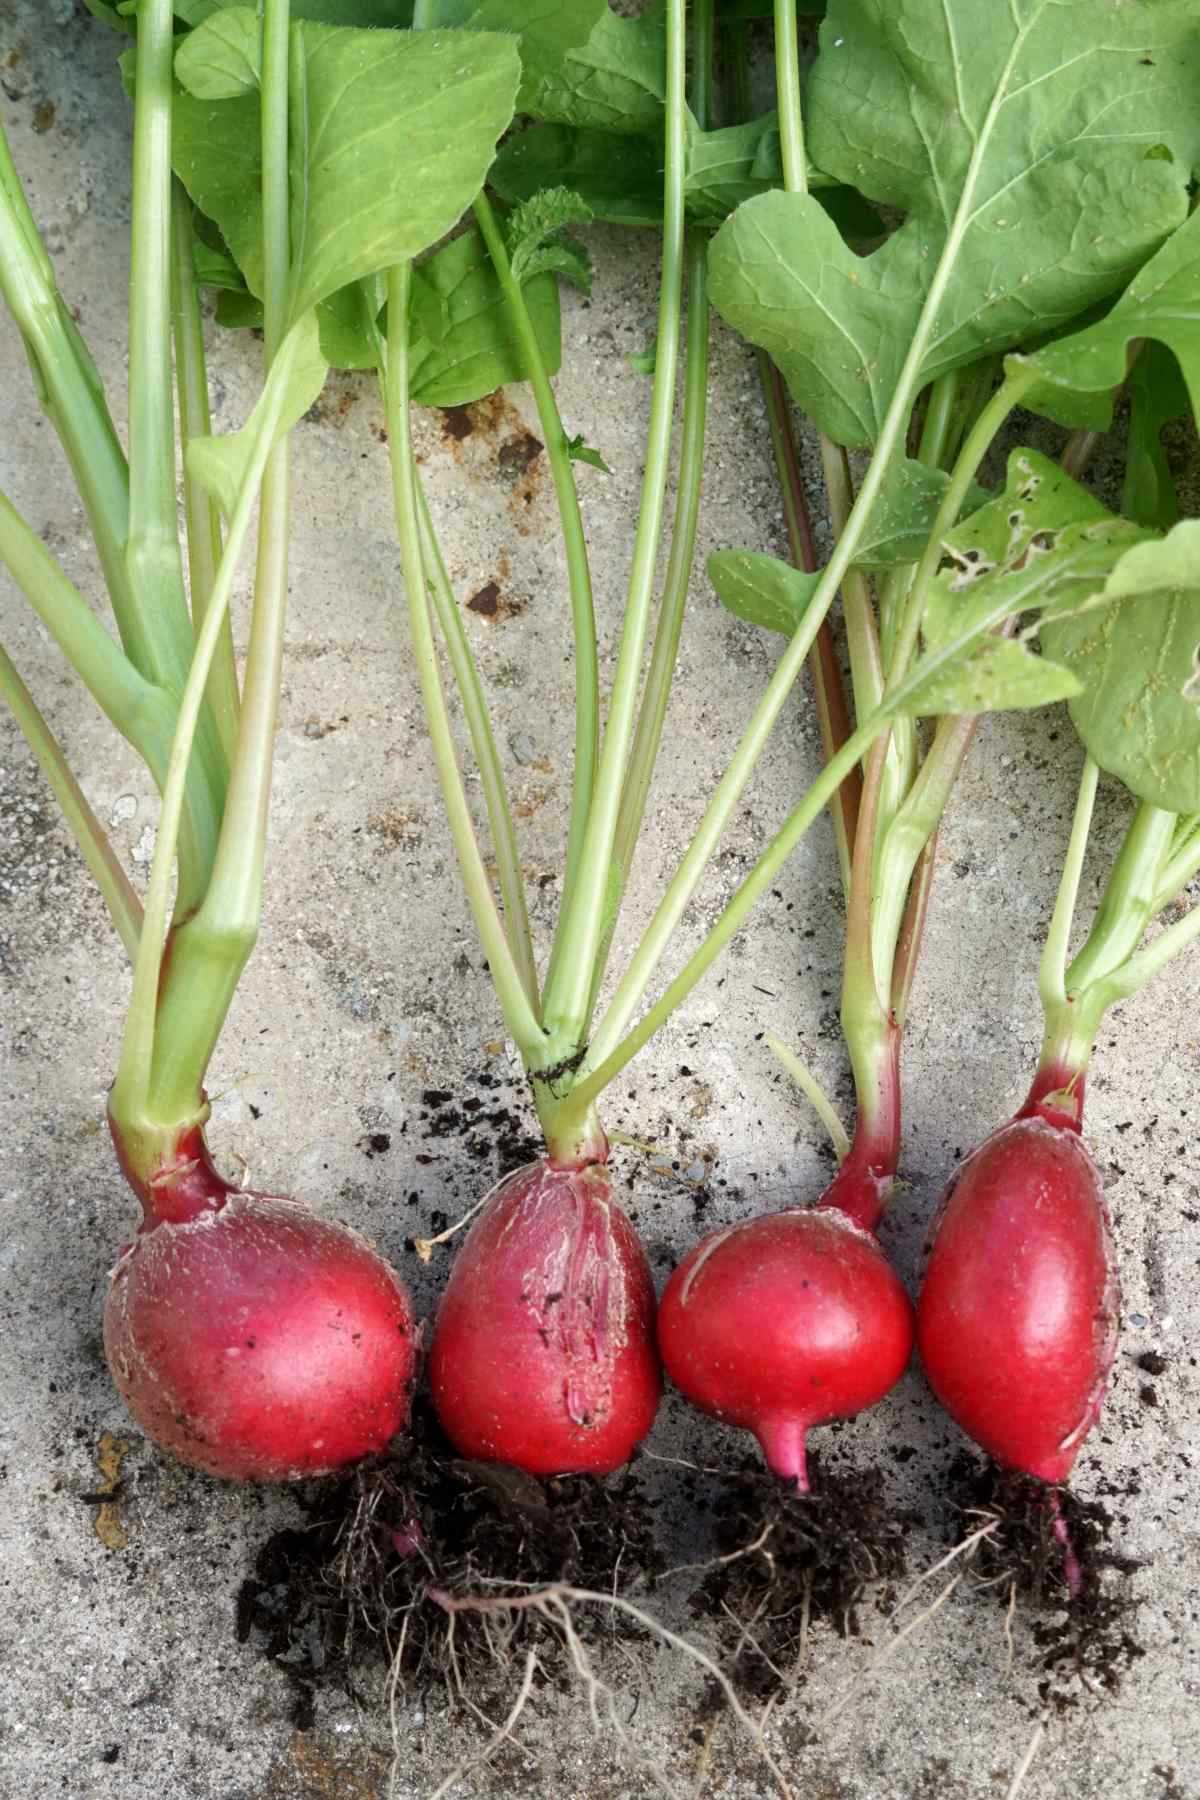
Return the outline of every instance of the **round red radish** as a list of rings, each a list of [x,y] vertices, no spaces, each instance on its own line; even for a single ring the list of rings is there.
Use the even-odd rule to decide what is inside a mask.
[[[684,1395],[702,1410],[755,1433],[771,1469],[806,1486],[805,1441],[810,1427],[871,1407],[889,1391],[906,1368],[913,1342],[912,1308],[905,1291],[873,1236],[834,1209],[783,1210],[713,1233],[699,1243],[673,1273],[659,1305],[659,1342],[667,1374]]]
[[[654,1290],[645,1254],[632,1226],[612,1197],[608,1171],[601,1163],[570,1170],[543,1161],[507,1177],[493,1192],[459,1252],[437,1315],[429,1362],[432,1395],[441,1424],[460,1453],[474,1459],[504,1462],[533,1474],[606,1473],[622,1465],[653,1424],[662,1384],[654,1342]]]
[[[948,1412],[971,1437],[998,1461],[1051,1483],[1065,1481],[1087,1434],[1099,1415],[1116,1348],[1119,1293],[1099,1171],[1077,1133],[1032,1117],[1016,1119],[997,1132],[964,1163],[950,1187],[938,1221],[918,1306],[918,1344],[931,1385]]]
[[[417,1339],[408,1295],[398,1277],[361,1237],[344,1226],[318,1218],[296,1201],[231,1189],[215,1174],[201,1145],[182,1177],[187,1203],[171,1180],[147,1190],[147,1216],[114,1268],[104,1316],[105,1349],[114,1381],[131,1413],[153,1441],[188,1464],[226,1479],[282,1481],[328,1473],[382,1449],[407,1422]],[[154,1211],[156,1193],[166,1217]]]

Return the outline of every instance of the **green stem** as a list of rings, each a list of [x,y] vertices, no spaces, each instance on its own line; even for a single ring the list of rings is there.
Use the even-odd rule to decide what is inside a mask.
[[[13,714],[54,795],[87,866],[96,881],[124,947],[131,960],[136,956],[142,921],[141,904],[105,832],[68,765],[61,748],[4,648],[0,645],[0,697]]]
[[[497,867],[506,936],[524,988],[535,1015],[540,1009],[537,973],[533,953],[524,879],[508,796],[481,679],[457,605],[423,488],[417,481],[423,556],[438,625],[445,643],[480,774]]]
[[[695,233],[689,246],[687,356],[675,519],[654,644],[618,817],[613,849],[615,901],[605,927],[593,985],[592,1006],[601,981],[616,920],[616,909],[624,892],[640,832],[659,751],[677,658],[697,535],[705,447],[710,319],[707,295],[707,241]]]
[[[1162,869],[1159,886],[1154,898],[1153,910],[1156,915],[1177,899],[1200,869],[1200,827],[1195,819],[1188,822],[1190,828],[1176,836],[1169,859]]]
[[[193,267],[192,205],[180,181],[173,182],[172,282],[174,347],[184,491],[190,600],[194,632],[199,630],[208,606],[222,547],[219,506],[188,468],[187,448],[192,439],[212,433],[201,308]],[[232,761],[236,745],[240,700],[231,622],[227,614],[214,665],[208,700],[227,765]]]
[[[187,775],[208,681],[241,552],[245,544],[278,423],[294,353],[293,341],[288,339],[275,363],[281,378],[273,388],[273,404],[266,409],[235,506],[207,614],[198,636],[192,664],[180,701],[176,731],[164,789],[155,850],[145,904],[145,921],[139,946],[119,1065],[109,1107],[114,1121],[132,1129],[149,1118],[152,1087],[164,1105],[173,1088],[185,1095],[191,1091],[186,1073],[173,1083],[169,1072],[155,1068],[158,1007],[173,864],[183,808]],[[181,1070],[195,1064],[193,1046],[203,1040],[214,1044],[227,1003],[227,971],[244,952],[244,945],[215,938],[208,945],[208,967],[202,967],[198,932],[188,940],[189,994],[179,1006],[180,983],[172,980],[172,1017],[168,1022],[164,995],[164,1041],[181,1052]],[[201,1097],[191,1114],[163,1110],[158,1122],[173,1127],[201,1121],[207,1112]]]
[[[186,1116],[199,1100],[204,1077],[238,983],[257,940],[261,917],[274,747],[286,625],[290,491],[289,446],[286,435],[269,450],[262,477],[253,606],[236,748],[216,857],[208,887],[198,912],[176,930],[160,998],[149,1109],[156,1118]],[[265,0],[262,28],[262,143],[264,366],[269,375],[286,331],[290,284],[289,71],[291,49],[289,0]],[[227,609],[223,609],[218,649],[227,626]]]
[[[1091,992],[1103,1009],[1134,994],[1157,974],[1172,960],[1200,937],[1200,906],[1196,906],[1173,924],[1165,929],[1148,945],[1118,968],[1102,978]]]
[[[0,492],[0,556],[36,614],[105,714],[143,759],[160,785],[165,776],[175,721],[174,701],[142,677],[115,643],[39,537]]]
[[[839,1164],[845,1160],[850,1150],[850,1138],[836,1109],[812,1070],[786,1045],[773,1033],[765,1033],[763,1041],[808,1100],[828,1133]]]
[[[1039,992],[1044,1014],[1064,1005],[1067,999],[1067,972],[1070,940],[1094,811],[1099,775],[1098,765],[1089,756],[1084,759],[1068,845],[1054,907],[1039,966]]]
[[[453,736],[437,664],[426,580],[414,470],[409,389],[409,313],[411,265],[403,263],[388,272],[387,340],[384,383],[394,502],[414,654],[434,757],[463,882],[505,1022],[527,1067],[540,1066],[544,1036],[510,949],[482,859],[454,749]]]
[[[995,436],[1037,378],[1031,369],[1017,369],[1007,374],[1001,386],[984,407],[968,433],[957,460],[906,598],[903,620],[888,673],[889,685],[903,678],[916,651],[930,584],[942,557],[945,538],[958,519],[972,481]]]
[[[916,459],[933,469],[941,467],[951,448],[951,440],[958,410],[963,370],[953,369],[936,378],[931,386]]]
[[[1134,953],[1154,913],[1164,863],[1171,850],[1177,815],[1143,802],[1138,807],[1111,872],[1085,944],[1066,971],[1065,984],[1068,995],[1076,995],[1104,980]]]
[[[546,988],[544,1013],[558,1056],[577,1051],[586,1035],[595,971],[604,924],[618,812],[626,778],[663,521],[679,350],[684,238],[686,0],[667,0],[664,216],[656,362],[643,484],[621,642],[594,794],[576,884],[561,912],[556,957]]]
[[[784,181],[787,191],[803,194],[808,192],[807,165],[804,142],[801,102],[798,36],[795,0],[774,0],[776,87]]]
[[[978,724],[974,716],[959,715],[940,718],[929,750],[905,798],[880,837],[877,849],[871,929],[874,968],[881,995],[891,993],[898,947],[914,874],[924,851],[939,826]]]
[[[573,631],[575,666],[575,734],[574,769],[562,901],[563,912],[568,909],[580,865],[595,784],[599,739],[599,672],[593,595],[587,546],[567,438],[521,284],[513,276],[503,235],[489,200],[482,192],[474,202],[474,215],[502,288],[521,354],[522,363],[533,392],[549,462],[559,512],[566,563]],[[548,982],[553,979],[553,958]]]

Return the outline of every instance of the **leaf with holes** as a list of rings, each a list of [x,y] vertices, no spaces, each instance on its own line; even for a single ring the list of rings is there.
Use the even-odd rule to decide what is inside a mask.
[[[1071,704],[1071,717],[1086,748],[1101,768],[1121,779],[1141,800],[1180,814],[1200,811],[1200,521],[1182,521],[1167,536],[1136,544],[1116,563],[1092,609],[1047,621],[1040,634],[1049,652],[1079,677],[1083,691]]]
[[[1194,94],[1200,63],[1200,24],[1190,0],[1163,0],[1151,7],[1094,0],[954,0],[831,0],[808,92],[809,145],[816,166],[876,202],[903,210],[905,221],[871,256],[854,256],[812,196],[775,192],[748,201],[722,228],[712,247],[712,300],[729,323],[778,359],[796,399],[832,437],[850,445],[873,444],[913,343],[919,354],[918,382],[1041,337],[1122,286],[1186,216],[1188,181],[1200,151],[1200,112]]]

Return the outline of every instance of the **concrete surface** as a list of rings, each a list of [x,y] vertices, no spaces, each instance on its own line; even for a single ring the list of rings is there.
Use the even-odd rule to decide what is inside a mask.
[[[224,1488],[160,1461],[121,1412],[103,1367],[98,1326],[107,1267],[133,1216],[100,1127],[128,982],[118,945],[16,730],[0,718],[0,1795],[128,1800],[366,1800],[423,1796],[484,1741],[436,1692],[397,1700],[395,1766],[383,1694],[322,1698],[314,1730],[295,1730],[285,1678],[233,1635],[233,1600],[256,1543],[297,1511],[289,1494]],[[424,1141],[420,1094],[491,1070],[520,1094],[454,877],[395,611],[399,587],[377,403],[366,383],[344,379],[297,432],[293,595],[265,932],[212,1071],[218,1154],[247,1159],[254,1180],[355,1220],[401,1265],[427,1308],[432,1277],[403,1248],[408,1235],[475,1196],[489,1171],[457,1145]],[[1127,1313],[1114,1397],[1078,1468],[1080,1491],[1109,1497],[1122,1549],[1139,1559],[1141,1659],[1114,1702],[1090,1696],[1045,1732],[1022,1795],[1178,1800],[1200,1794],[1195,1324],[1200,1308],[1198,1117],[1200,956],[1113,1019],[1104,1036],[1090,1110],[1092,1143],[1111,1183]],[[1035,962],[1079,759],[1064,718],[992,721],[982,734],[944,834],[935,912],[907,1049],[907,1178],[885,1232],[907,1276],[946,1169],[1017,1101],[1037,1046]],[[660,1275],[693,1236],[692,1189],[672,1171],[712,1160],[713,1218],[817,1188],[826,1165],[816,1127],[754,1039],[767,1026],[804,1047],[828,1082],[845,1082],[833,1021],[841,928],[831,839],[815,830],[746,938],[612,1097],[609,1122],[658,1145],[652,1158],[621,1150],[617,1163]],[[772,1722],[768,1739],[799,1793],[817,1800],[1003,1800],[1037,1723],[1029,1627],[1018,1619],[1010,1655],[1001,1608],[963,1586],[870,1682],[863,1673],[892,1628],[868,1613],[859,1641],[818,1634],[808,1682]],[[479,408],[465,440],[423,415],[420,447],[461,595],[495,581],[503,602],[494,620],[467,615],[512,763],[540,939],[551,916],[566,800],[569,692],[562,568],[543,458],[520,470],[529,403],[521,392]],[[122,413],[127,129],[111,37],[68,0],[0,0],[0,106],[60,275]],[[695,1673],[640,1649],[611,1671],[635,1730],[630,1753],[593,1730],[577,1697],[542,1694],[494,1765],[463,1780],[462,1794],[624,1797],[670,1791],[746,1799],[775,1790],[748,1743],[723,1723],[698,1777]],[[615,475],[581,471],[607,649],[619,611],[648,390],[623,358],[652,335],[653,245],[596,231],[596,299],[566,299],[565,419],[608,456]],[[768,673],[773,648],[723,615],[696,579],[661,774],[624,933],[628,945]],[[149,783],[76,687],[11,586],[0,584],[2,631],[131,867],[145,874],[155,817]],[[718,330],[702,545],[780,545],[780,526],[749,357]],[[2,484],[89,594],[100,592],[80,513],[9,326],[0,324]],[[918,1507],[911,1559],[919,1570],[943,1554],[947,1518],[936,1497],[957,1440],[914,1372],[877,1413],[840,1437],[840,1452],[886,1466],[897,1502]],[[801,696],[784,721],[688,923],[697,935],[816,765],[816,738]],[[255,344],[225,337],[213,345],[219,423],[239,421],[254,390]],[[652,1442],[657,1455],[718,1456],[721,1438],[671,1403]],[[1133,1357],[1150,1348],[1169,1359],[1149,1405]],[[123,1487],[115,1517],[92,1500],[117,1454]],[[825,1724],[828,1707],[858,1683],[862,1701]],[[1114,794],[1103,811],[1110,846],[1124,813]]]

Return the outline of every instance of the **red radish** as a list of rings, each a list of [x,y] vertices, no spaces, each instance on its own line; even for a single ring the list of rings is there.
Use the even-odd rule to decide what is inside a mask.
[[[398,1277],[356,1232],[318,1218],[294,1200],[235,1190],[215,1171],[200,1129],[179,1141],[177,1160],[148,1182],[129,1177],[145,1209],[137,1236],[116,1262],[105,1310],[104,1337],[109,1367],[123,1400],[150,1438],[188,1464],[227,1479],[282,1481],[328,1473],[381,1449],[407,1424],[417,1340],[409,1299]]]
[[[1083,1084],[1051,1072],[1041,1075],[1022,1111],[970,1156],[955,1175],[942,1205],[918,1305],[918,1339],[921,1357],[934,1392],[957,1423],[998,1461],[1049,1483],[1063,1483],[1100,1412],[1117,1343],[1119,1292],[1100,1174],[1079,1133]]]
[[[625,1462],[653,1424],[662,1385],[654,1345],[654,1291],[646,1256],[633,1227],[613,1199],[608,1169],[602,1161],[572,1169],[543,1160],[509,1176],[496,1187],[460,1250],[438,1312],[430,1356],[430,1384],[440,1422],[461,1454],[481,1460],[504,1461],[535,1475],[611,1472]]]
[[[691,1402],[714,1416],[755,1432],[770,1468],[806,1489],[805,1438],[809,1428],[877,1404],[904,1372],[913,1346],[912,1308],[906,1293],[873,1236],[834,1209],[823,1207],[767,1215],[711,1234],[693,1249],[668,1282],[659,1310],[659,1344],[670,1377]]]

